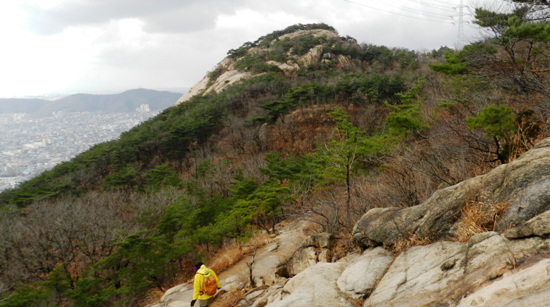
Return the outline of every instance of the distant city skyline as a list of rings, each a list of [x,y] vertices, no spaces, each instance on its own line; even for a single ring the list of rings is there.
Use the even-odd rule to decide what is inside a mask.
[[[480,38],[480,34],[472,22],[472,12],[475,7],[501,5],[504,1],[490,0],[397,0],[390,2],[359,0],[273,0],[263,1],[241,0],[230,1],[212,0],[197,1],[193,0],[164,1],[146,0],[96,0],[92,1],[54,0],[12,0],[0,2],[0,36],[3,40],[0,55],[0,98],[14,97],[59,96],[80,93],[113,93],[134,88],[162,89],[189,88],[195,84],[224,58],[228,50],[240,47],[245,42],[298,23],[325,23],[336,28],[340,35],[352,36],[362,43],[429,51],[444,46],[453,48]],[[457,37],[460,19],[466,33],[462,39]]]
[[[0,99],[0,191],[10,188],[39,174],[54,167],[56,164],[67,161],[96,144],[117,138],[123,132],[156,115],[165,109],[174,105],[181,93],[140,89],[133,89],[112,95],[71,95],[52,102],[32,100],[12,99]]]
[[[78,112],[66,113],[60,115],[37,118],[25,117],[20,114],[9,116],[0,114],[0,173],[0,191],[14,187],[18,184],[34,177],[62,162],[69,160],[96,144],[108,141],[119,137],[121,133],[156,115],[159,111],[150,111],[146,107],[134,112],[101,114],[102,113]]]

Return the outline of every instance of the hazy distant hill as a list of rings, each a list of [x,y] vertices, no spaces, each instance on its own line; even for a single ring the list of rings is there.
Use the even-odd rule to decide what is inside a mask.
[[[11,98],[7,98],[5,99],[0,99],[0,114],[5,113],[35,113],[51,101],[41,99]]]
[[[0,99],[0,113],[26,113],[38,115],[47,115],[57,111],[72,112],[101,112],[105,113],[126,112],[134,111],[138,107],[143,104],[148,104],[152,111],[161,110],[174,105],[177,100],[181,97],[182,93],[176,93],[172,92],[143,89],[135,89],[116,94],[103,95],[81,94],[76,94],[52,101],[40,99]]]

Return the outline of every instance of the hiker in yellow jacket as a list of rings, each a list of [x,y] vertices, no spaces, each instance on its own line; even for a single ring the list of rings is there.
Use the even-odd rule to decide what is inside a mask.
[[[206,293],[206,289],[203,289],[203,280],[211,276],[215,277],[216,288],[219,289],[221,288],[218,278],[214,271],[208,268],[201,262],[197,262],[194,266],[195,275],[194,280],[193,286],[194,290],[193,294],[193,298],[191,302],[191,306],[193,307],[198,298],[199,306],[203,307],[207,307],[210,303],[213,296],[213,294],[210,295]]]

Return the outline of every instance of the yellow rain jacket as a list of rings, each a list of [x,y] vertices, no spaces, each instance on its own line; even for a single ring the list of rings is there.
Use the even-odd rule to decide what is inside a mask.
[[[213,274],[216,280],[216,284],[218,289],[221,288],[218,278],[214,271],[208,268],[204,265],[202,265],[198,271],[197,269],[197,271],[194,278],[194,285],[193,300],[199,299],[200,300],[206,300],[213,297],[208,295],[204,294],[201,295],[204,276],[209,276],[209,274]]]

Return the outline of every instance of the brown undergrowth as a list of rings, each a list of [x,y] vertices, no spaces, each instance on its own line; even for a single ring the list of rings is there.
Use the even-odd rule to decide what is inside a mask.
[[[473,236],[477,234],[489,231],[494,231],[496,227],[496,223],[503,214],[509,204],[507,203],[485,204],[481,202],[473,201],[468,201],[461,211],[461,219],[456,223],[455,240],[459,242],[466,242]]]
[[[234,265],[248,255],[254,252],[254,248],[257,249],[269,243],[273,240],[273,236],[265,233],[259,233],[250,238],[246,243],[231,242],[231,243],[226,245],[219,250],[211,257],[208,258],[213,259],[207,263],[208,267],[212,269],[216,272],[223,272]]]
[[[406,238],[398,240],[395,244],[390,247],[385,246],[385,248],[391,250],[394,255],[398,255],[406,250],[411,247],[416,246],[423,246],[428,245],[432,243],[430,239],[426,237],[427,238],[423,238],[415,234],[408,234],[410,235]]]
[[[222,295],[217,297],[211,306],[214,307],[232,307],[237,306],[237,305],[240,300],[244,298],[245,292],[244,290],[236,289],[233,290]]]
[[[476,201],[468,201],[461,211],[461,219],[455,224],[454,240],[460,242],[466,242],[473,236],[480,233],[491,231],[495,231],[497,222],[502,216],[509,203],[498,203],[486,204]],[[384,246],[396,255],[397,255],[411,247],[428,245],[432,243],[429,238],[423,238],[415,234],[410,234],[405,238],[401,239],[391,246]]]

